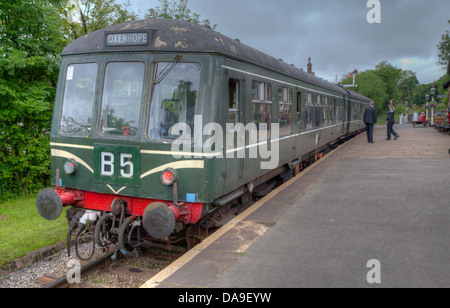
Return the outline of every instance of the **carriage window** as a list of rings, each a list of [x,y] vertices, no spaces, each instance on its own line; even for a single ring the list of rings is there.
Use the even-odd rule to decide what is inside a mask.
[[[332,106],[331,101],[328,97],[325,97],[324,100],[324,125],[331,125],[333,122],[333,110]]]
[[[63,102],[60,126],[60,133],[75,135],[90,135],[92,124],[92,117],[95,93],[96,89],[97,69],[97,64],[93,63],[88,63],[84,64],[72,64],[67,67]]]
[[[337,102],[336,115],[336,119],[338,123],[342,122],[346,120],[345,110],[344,103],[342,100],[338,100]]]
[[[321,95],[316,95],[316,106],[321,106],[322,104]]]
[[[272,98],[272,85],[269,83],[261,82],[254,80],[252,82],[252,101],[255,102],[270,102],[271,104]]]
[[[354,120],[360,120],[364,117],[363,116],[362,112],[361,112],[363,108],[362,109],[362,105],[361,103],[357,103],[355,104],[356,106],[355,116]]]
[[[140,62],[113,62],[106,65],[105,81],[102,102],[100,126],[100,133],[103,135],[134,137],[138,133],[143,90],[145,65]]]
[[[239,81],[234,79],[230,79],[229,82],[229,116],[228,123],[232,123],[235,124],[240,122],[239,115]]]
[[[333,118],[332,124],[336,124],[337,123],[336,114],[337,112],[336,99],[333,98],[332,113],[332,120]]]
[[[252,112],[253,116],[252,120],[256,125],[258,131],[262,130],[263,131],[267,131],[266,137],[269,138],[271,134],[270,132],[271,130],[271,124],[272,104],[270,103],[254,103]],[[264,135],[260,135],[262,136],[260,140],[265,140]]]
[[[352,111],[351,120],[357,120],[359,119],[360,111],[360,104],[358,103],[353,103],[352,106]]]
[[[272,106],[272,85],[268,83],[253,80],[252,85],[252,104],[253,102],[252,111],[252,122],[256,124],[258,131],[261,129],[263,130],[267,130],[266,138],[270,137],[271,126]],[[264,139],[264,135],[260,136]]]
[[[279,87],[279,120],[280,136],[287,135],[291,134],[291,118],[292,118],[291,114],[292,104],[292,89],[285,87]]]
[[[297,115],[299,116],[301,112],[301,92],[297,92]]]
[[[317,128],[322,126],[323,124],[323,120],[324,116],[323,113],[322,100],[321,95],[317,95],[316,98],[316,102],[314,118],[314,127]]]
[[[296,107],[297,119],[297,124],[300,126],[298,127],[299,131],[301,131],[305,129],[305,122],[302,120],[301,115],[301,104],[302,94],[301,92],[297,92],[297,103]]]
[[[150,110],[149,131],[149,136],[151,139],[164,140],[177,140],[181,139],[192,140],[194,133],[194,117],[197,107],[199,96],[201,65],[194,63],[186,63],[160,62],[155,65],[154,81],[159,80],[154,86]],[[176,123],[184,126],[185,130],[172,129]]]
[[[314,108],[312,104],[312,94],[310,93],[305,93],[306,98],[305,117],[305,129],[307,130],[311,130],[313,127],[313,110]]]

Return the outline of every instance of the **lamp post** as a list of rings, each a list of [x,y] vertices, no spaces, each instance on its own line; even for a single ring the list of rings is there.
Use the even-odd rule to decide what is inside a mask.
[[[428,116],[429,102],[429,95],[427,94],[425,95],[426,101],[426,120],[430,119],[429,118]]]
[[[436,89],[434,85],[433,85],[431,89],[430,88],[431,97],[432,95],[431,110],[431,125],[434,126],[434,97],[436,93]]]

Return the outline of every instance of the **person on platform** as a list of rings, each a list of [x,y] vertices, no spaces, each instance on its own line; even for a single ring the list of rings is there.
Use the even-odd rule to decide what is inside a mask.
[[[377,122],[377,113],[375,108],[374,107],[374,103],[375,102],[371,101],[370,106],[365,109],[364,120],[366,127],[368,142],[371,143],[375,143],[373,140],[373,134],[374,126]]]
[[[390,102],[389,106],[388,104],[389,110],[387,116],[387,139],[385,140],[391,140],[391,134],[394,135],[394,140],[397,140],[400,136],[395,132],[393,128],[395,121],[395,109],[393,103],[393,98]]]
[[[425,122],[426,118],[426,116],[424,112],[422,112],[419,118],[419,122]]]

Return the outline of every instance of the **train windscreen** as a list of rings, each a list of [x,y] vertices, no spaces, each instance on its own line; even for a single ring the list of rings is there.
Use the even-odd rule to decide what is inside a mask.
[[[137,135],[139,128],[143,92],[144,80],[145,64],[141,62],[112,62],[107,64],[106,68],[101,110],[100,131],[100,135],[111,135],[122,136],[131,138]]]
[[[93,125],[92,121],[97,75],[97,63],[84,63],[82,64],[72,64],[67,67],[65,79],[65,84],[61,118],[60,127],[60,133],[81,136],[89,135]]]
[[[156,64],[154,78],[153,76],[154,87],[152,90],[152,99],[150,112],[149,129],[149,138],[160,140],[190,139],[193,137],[194,121],[194,116],[197,108],[199,93],[201,66],[196,63],[186,63],[160,62]],[[187,128],[184,136],[180,135],[180,131],[176,131],[172,128],[176,124],[188,125],[190,134],[186,134]]]

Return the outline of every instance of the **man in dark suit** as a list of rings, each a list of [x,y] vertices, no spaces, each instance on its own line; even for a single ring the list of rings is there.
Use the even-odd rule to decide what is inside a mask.
[[[389,106],[388,104],[389,110],[387,116],[387,139],[384,139],[388,141],[391,140],[391,134],[395,135],[394,136],[394,140],[396,140],[400,137],[397,133],[393,128],[395,121],[395,109],[393,104],[393,100],[391,100]]]
[[[366,127],[368,142],[371,143],[375,143],[373,140],[373,136],[374,124],[377,123],[377,115],[376,110],[374,107],[374,103],[373,100],[370,104],[370,106],[365,109],[364,120]]]

